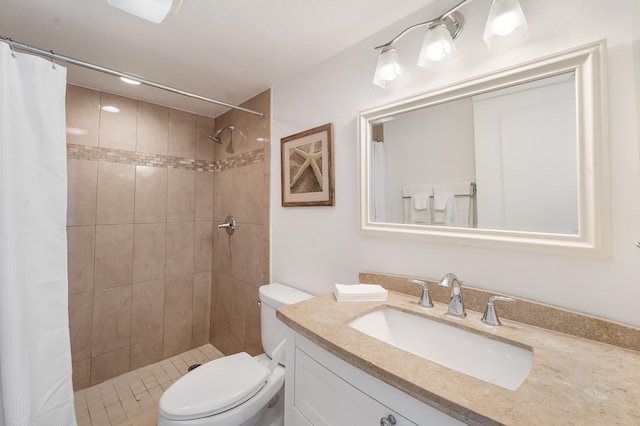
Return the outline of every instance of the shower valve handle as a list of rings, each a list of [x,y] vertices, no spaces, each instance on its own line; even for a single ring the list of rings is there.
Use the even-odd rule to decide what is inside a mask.
[[[236,228],[236,222],[233,216],[230,215],[226,217],[225,222],[217,225],[217,237],[221,237],[220,229],[225,228],[228,235],[232,235],[234,232]]]

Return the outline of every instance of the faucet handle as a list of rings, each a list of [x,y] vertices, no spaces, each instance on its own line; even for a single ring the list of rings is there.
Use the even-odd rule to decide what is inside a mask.
[[[514,302],[515,300],[514,298],[494,295],[490,296],[481,321],[485,324],[492,326],[500,326],[501,324],[494,307],[494,301],[499,301]]]
[[[421,285],[423,288],[423,292],[421,298],[419,302],[419,305],[423,307],[430,308],[434,306],[432,302],[431,301],[427,284],[425,281],[414,279],[409,279],[408,282]]]

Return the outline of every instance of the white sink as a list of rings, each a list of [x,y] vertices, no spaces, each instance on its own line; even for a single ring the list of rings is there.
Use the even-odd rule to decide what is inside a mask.
[[[423,358],[468,375],[510,390],[516,390],[528,376],[533,364],[533,354],[531,350],[490,338],[433,320],[390,308],[383,308],[364,315],[350,322],[349,326],[370,336]]]

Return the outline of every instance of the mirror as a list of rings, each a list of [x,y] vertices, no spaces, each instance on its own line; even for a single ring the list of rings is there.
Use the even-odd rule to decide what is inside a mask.
[[[608,257],[610,226],[608,191],[608,153],[605,136],[603,64],[604,43],[596,43],[413,98],[358,113],[360,177],[360,230],[363,234],[419,238],[436,242],[448,242],[558,254]]]

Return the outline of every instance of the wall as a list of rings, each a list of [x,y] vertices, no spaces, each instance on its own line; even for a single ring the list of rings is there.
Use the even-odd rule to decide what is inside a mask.
[[[262,353],[260,333],[260,312],[258,306],[258,286],[269,282],[269,193],[270,171],[269,165],[270,151],[270,119],[232,110],[216,118],[216,129],[232,123],[235,127],[234,132],[224,131],[222,135],[223,145],[215,145],[215,157],[221,169],[215,173],[214,188],[214,224],[222,223],[228,215],[233,215],[237,222],[237,229],[230,238],[223,229],[220,239],[214,234],[214,255],[211,318],[211,342],[226,355],[244,351],[254,355]],[[242,104],[243,107],[270,114],[271,92],[266,91]]]
[[[372,48],[389,40],[406,27],[437,15],[450,6],[452,2],[440,1],[385,29],[311,69],[273,84],[273,140],[279,139],[326,122],[333,122],[335,131],[336,207],[280,208],[280,184],[274,179],[271,191],[272,209],[272,279],[316,294],[330,291],[335,282],[358,282],[358,271],[375,271],[438,279],[449,271],[454,272],[470,286],[511,294],[635,325],[640,325],[637,307],[640,291],[638,280],[640,253],[634,243],[640,239],[640,193],[638,137],[637,70],[640,32],[637,1],[620,0],[613,9],[609,0],[567,0],[560,2],[549,0],[520,0],[529,23],[530,37],[525,43],[510,49],[488,52],[481,39],[490,0],[475,0],[461,9],[466,19],[466,26],[457,43],[460,60],[439,71],[426,71],[413,66],[422,35],[415,31],[401,40],[397,47],[409,72],[409,84],[392,90],[383,90],[371,84],[378,52]],[[608,94],[613,236],[612,260],[606,261],[515,252],[386,238],[366,237],[358,234],[356,115],[359,111],[400,99],[601,39],[608,39]],[[271,168],[276,177],[280,172],[279,151],[274,147]]]
[[[260,351],[256,288],[268,273],[268,262],[262,262],[267,234],[261,230],[268,219],[268,198],[264,194],[264,143],[249,143],[241,134],[268,139],[268,119],[241,117],[228,113],[220,117],[221,124],[232,117],[238,129],[234,134],[235,154],[229,154],[205,136],[216,129],[215,119],[70,85],[67,90],[69,303],[74,385],[76,390],[215,340],[225,352],[248,346],[253,351]],[[227,210],[236,215],[240,225],[230,251],[217,244],[213,248],[214,222],[223,222]],[[271,94],[267,91],[246,103],[268,111]],[[242,331],[221,339],[226,326],[242,323]],[[103,105],[114,105],[121,109],[117,114],[100,111]],[[219,176],[219,196],[214,198],[214,176]],[[232,311],[233,322],[224,314],[226,307],[243,307]],[[234,259],[234,269],[221,279],[221,275],[231,263],[230,257]],[[234,285],[233,292],[227,289],[228,282]],[[224,191],[227,185],[236,192]],[[229,199],[237,203],[229,207]]]

